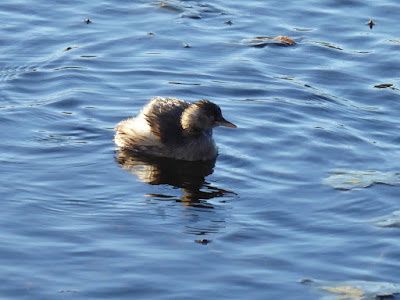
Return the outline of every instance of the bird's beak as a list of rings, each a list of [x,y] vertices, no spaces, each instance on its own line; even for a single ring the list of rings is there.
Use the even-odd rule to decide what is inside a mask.
[[[228,121],[223,118],[220,120],[216,121],[217,126],[223,126],[233,128],[237,128],[237,126],[232,123]]]

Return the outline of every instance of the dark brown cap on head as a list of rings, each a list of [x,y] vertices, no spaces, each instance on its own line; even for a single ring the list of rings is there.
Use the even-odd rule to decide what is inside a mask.
[[[222,115],[222,113],[220,107],[216,104],[207,100],[203,100],[195,103],[203,112],[206,116],[207,116],[213,121],[213,125],[212,127],[220,126],[224,126],[232,128],[237,128],[237,126],[230,122],[225,119]]]

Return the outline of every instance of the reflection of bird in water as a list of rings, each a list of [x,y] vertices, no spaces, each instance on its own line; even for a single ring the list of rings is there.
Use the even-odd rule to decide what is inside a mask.
[[[135,175],[142,181],[152,185],[167,184],[176,187],[181,188],[184,193],[182,196],[182,203],[185,205],[208,208],[213,208],[213,206],[205,201],[235,193],[207,185],[205,181],[205,177],[213,173],[215,160],[190,162],[191,161],[181,161],[165,158],[157,158],[141,155],[132,151],[121,149],[117,151],[116,161],[121,165],[121,167],[128,170]],[[152,195],[158,198],[162,195]]]
[[[212,160],[216,158],[218,152],[214,141],[212,137],[212,128],[219,126],[224,126],[235,128],[237,127],[223,118],[221,111],[218,105],[206,100],[196,102],[192,104],[176,98],[167,98],[155,97],[146,105],[138,116],[134,118],[130,118],[119,123],[116,128],[115,142],[120,148],[132,150],[141,153],[154,156],[171,158],[189,161]]]
[[[186,184],[197,186],[201,186],[204,182],[205,177],[213,173],[213,168],[215,164],[215,160],[200,162],[178,161],[172,159],[144,156],[129,150],[121,149],[117,151],[116,161],[124,168],[133,173],[142,181],[152,185],[167,184],[177,187],[182,187]]]

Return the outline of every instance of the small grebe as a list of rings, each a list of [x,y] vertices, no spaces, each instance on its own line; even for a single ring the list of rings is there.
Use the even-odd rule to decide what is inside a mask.
[[[224,126],[235,128],[237,127],[223,118],[221,111],[218,105],[206,100],[199,101],[192,104],[176,98],[169,98],[155,97],[145,106],[137,117],[127,119],[119,123],[116,127],[116,134],[114,140],[116,145],[124,149],[129,149],[144,154],[190,161],[207,160],[215,159],[218,153],[215,143],[212,137],[212,128],[219,126]]]

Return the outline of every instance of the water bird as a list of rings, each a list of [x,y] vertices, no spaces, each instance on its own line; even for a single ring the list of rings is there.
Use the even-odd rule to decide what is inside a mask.
[[[147,105],[142,109],[138,116],[121,121],[115,128],[116,132],[114,139],[115,144],[122,149],[128,149],[142,154],[160,157],[165,157],[180,160],[192,161],[211,160],[216,158],[218,153],[216,145],[212,137],[212,130],[214,127],[221,126],[236,128],[236,125],[226,120],[222,115],[220,107],[211,101],[203,100],[191,103],[175,98],[156,97],[151,99]]]

